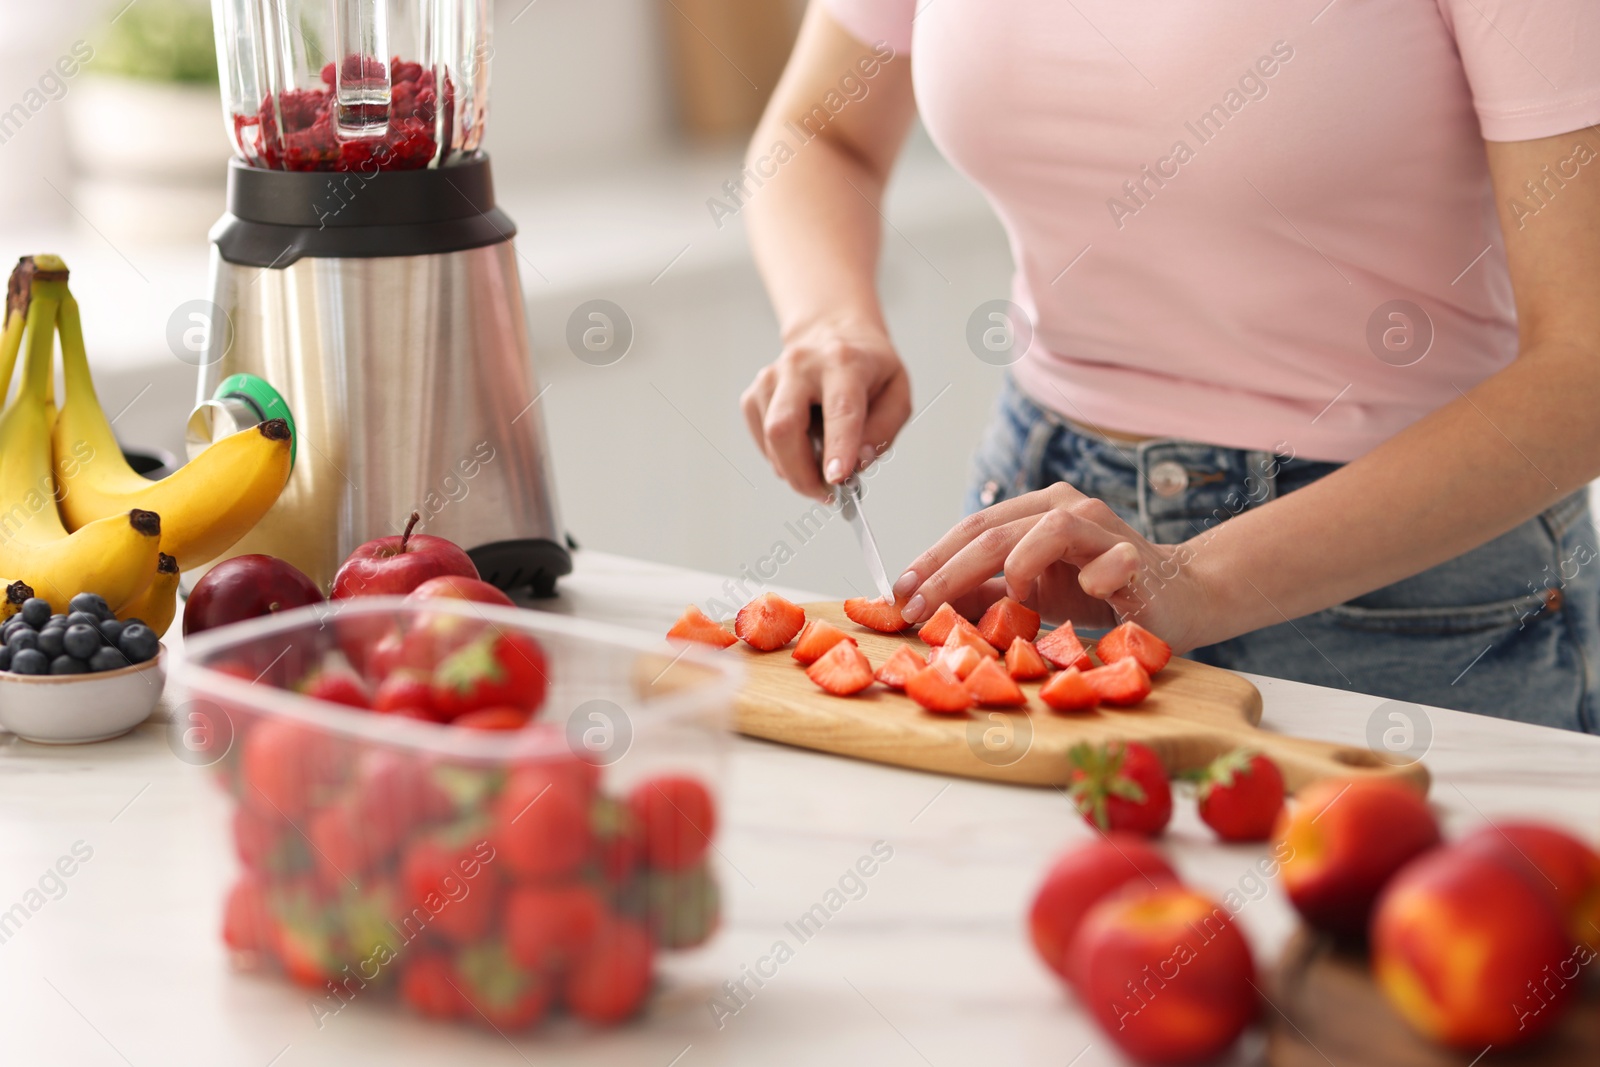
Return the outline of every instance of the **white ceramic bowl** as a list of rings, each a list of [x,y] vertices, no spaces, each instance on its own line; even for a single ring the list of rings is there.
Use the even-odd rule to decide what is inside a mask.
[[[165,647],[157,657],[145,663],[105,672],[73,675],[22,675],[0,671],[0,726],[26,740],[44,744],[72,744],[107,740],[128,732],[149,717],[161,695],[166,680]]]

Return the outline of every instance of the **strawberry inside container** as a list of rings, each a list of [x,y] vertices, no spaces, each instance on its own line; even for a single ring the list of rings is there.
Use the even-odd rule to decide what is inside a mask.
[[[275,972],[307,988],[317,1018],[384,1000],[429,1017],[522,1031],[562,1012],[596,1026],[617,1023],[639,1012],[656,983],[664,955],[704,943],[720,924],[717,781],[738,664],[698,651],[671,650],[643,635],[560,616],[467,602],[418,605],[373,596],[346,600],[207,631],[190,641],[174,682],[184,694],[173,733],[188,760],[211,768],[227,800],[238,875],[227,892],[222,935],[238,967]],[[409,695],[380,706],[376,696],[397,676],[410,683]],[[493,708],[468,706],[475,697],[497,702]]]

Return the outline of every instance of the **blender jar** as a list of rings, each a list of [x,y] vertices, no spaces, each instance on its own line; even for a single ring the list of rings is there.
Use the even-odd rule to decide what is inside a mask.
[[[300,171],[379,171],[435,167],[469,158],[477,152],[483,134],[488,86],[490,0],[213,0],[214,22],[228,131],[239,159],[254,167]]]

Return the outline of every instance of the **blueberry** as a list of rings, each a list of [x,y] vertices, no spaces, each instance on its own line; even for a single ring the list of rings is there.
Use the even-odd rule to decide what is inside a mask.
[[[107,644],[116,645],[124,630],[125,624],[113,618],[109,620],[102,621],[99,625],[99,631]]]
[[[148,624],[140,618],[136,617],[131,617],[122,621],[124,628],[135,625],[142,626],[147,626]]]
[[[19,615],[7,620],[0,628],[0,643],[9,643],[12,634],[22,629],[32,629]]]
[[[75,610],[67,616],[66,621],[67,626],[80,625],[88,625],[97,628],[101,618],[94,613]]]
[[[9,671],[13,654],[11,649],[4,646],[0,646],[0,671]]]
[[[70,611],[76,613],[81,612],[93,615],[96,620],[113,617],[106,600],[98,594],[85,592],[72,597],[69,603]]]
[[[136,624],[131,621],[125,626],[117,647],[134,663],[142,663],[154,658],[159,652],[159,640],[153,630],[142,624]]]
[[[51,608],[49,602],[41,598],[34,597],[24,601],[20,611],[20,616],[27,624],[36,629],[42,626],[51,616]]]
[[[126,656],[115,647],[106,646],[98,649],[88,661],[89,670],[93,672],[103,672],[122,668],[130,665]]]
[[[70,655],[61,655],[52,660],[50,664],[49,673],[53,675],[60,675],[88,673],[89,667],[87,663]]]
[[[39,628],[40,633],[48,631],[64,631],[68,625],[64,616],[48,620],[43,627]]]
[[[51,660],[35,648],[14,651],[10,668],[13,673],[25,675],[43,675],[49,673]]]
[[[102,637],[96,625],[79,624],[67,627],[63,639],[63,647],[68,654],[86,662],[102,645]]]
[[[65,650],[64,638],[65,628],[61,627],[47,627],[39,632],[38,649],[52,659],[62,654]]]
[[[12,630],[7,638],[6,645],[12,649],[14,653],[26,650],[37,650],[39,642],[39,633],[25,626]]]

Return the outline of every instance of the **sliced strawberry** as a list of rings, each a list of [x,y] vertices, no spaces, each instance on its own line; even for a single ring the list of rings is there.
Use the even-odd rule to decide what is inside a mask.
[[[984,659],[964,680],[963,684],[978,705],[989,707],[1017,707],[1026,705],[1026,696],[997,660]]]
[[[931,662],[942,666],[959,680],[963,680],[973,672],[979,664],[986,661],[985,657],[975,649],[966,645],[947,644],[939,650]]]
[[[1055,675],[1040,688],[1039,696],[1051,708],[1060,712],[1074,712],[1091,710],[1099,704],[1101,698],[1097,691],[1085,680],[1085,673],[1075,667],[1069,667]]]
[[[838,696],[849,696],[861,691],[873,683],[873,670],[870,662],[854,642],[839,642],[806,670],[807,676],[825,691]]]
[[[1037,649],[1046,660],[1057,668],[1075,667],[1085,671],[1094,666],[1070,622],[1064,622],[1053,630],[1035,642]]]
[[[1020,637],[1030,641],[1037,636],[1040,626],[1040,615],[1010,597],[1003,597],[988,608],[977,624],[980,634],[996,649],[1008,649],[1015,638]]]
[[[1083,678],[1105,703],[1122,706],[1138,704],[1151,692],[1152,684],[1149,676],[1137,660],[1129,658],[1084,672]]]
[[[925,663],[909,645],[901,645],[875,673],[875,679],[886,686],[898,690],[904,690],[909,679],[925,667]]]
[[[1158,637],[1135,622],[1127,621],[1112,629],[1100,639],[1096,646],[1096,650],[1102,662],[1109,665],[1120,660],[1131,658],[1137,660],[1147,673],[1153,676],[1170,662],[1172,654],[1170,646]]]
[[[972,703],[971,695],[957,678],[941,664],[935,664],[920,671],[906,683],[905,693],[927,710],[938,713],[965,713]]]
[[[962,618],[949,603],[943,603],[918,631],[919,636],[925,643],[935,646],[943,644],[956,621]]]
[[[763,651],[773,651],[785,645],[801,631],[806,621],[804,610],[797,605],[774,593],[769,592],[760,595],[740,609],[736,617],[734,630],[736,635],[754,648]]]
[[[942,647],[946,649],[956,647],[971,647],[986,658],[995,659],[1000,658],[1000,652],[983,637],[973,625],[963,620],[954,626]]]
[[[1017,681],[1032,681],[1047,678],[1051,671],[1043,657],[1030,640],[1017,636],[1012,641],[1005,654],[1005,665],[1010,676]]]
[[[872,599],[857,597],[848,599],[843,602],[843,610],[851,620],[861,625],[883,633],[897,633],[907,628],[908,624],[903,617],[897,604],[880,598]]]
[[[809,666],[819,659],[841,641],[856,644],[855,640],[839,628],[824,620],[812,619],[807,622],[801,631],[795,647],[792,651],[792,657],[802,665]]]
[[[697,606],[689,605],[667,633],[668,638],[697,642],[721,649],[736,644],[737,638],[722,626],[704,614]]]
[[[451,725],[470,729],[488,731],[508,731],[521,730],[529,724],[532,713],[525,709],[506,706],[493,706],[469,712],[454,719]]]

